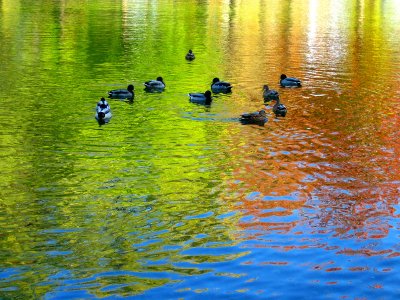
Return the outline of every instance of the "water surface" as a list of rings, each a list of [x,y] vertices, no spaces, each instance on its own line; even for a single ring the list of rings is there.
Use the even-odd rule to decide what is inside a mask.
[[[136,297],[146,299],[396,299],[400,296],[399,244],[400,152],[398,137],[400,120],[400,17],[395,0],[285,1],[10,1],[0,1],[0,102],[0,207],[0,299],[64,299]],[[269,119],[265,126],[241,125],[238,121],[239,114],[263,109],[262,88],[264,83],[278,91],[289,112],[285,118],[274,118],[270,106],[266,107]],[[94,117],[95,103],[111,89],[124,88],[131,83],[135,84],[135,101],[109,100],[113,116],[108,124],[99,126]],[[187,93],[207,91],[214,76],[232,82],[233,93],[216,95],[210,108],[190,103]],[[163,93],[145,93],[142,82],[162,76],[168,86]],[[279,88],[280,73],[300,78],[304,86],[298,89]],[[189,49],[193,49],[197,59],[189,63],[183,58]]]

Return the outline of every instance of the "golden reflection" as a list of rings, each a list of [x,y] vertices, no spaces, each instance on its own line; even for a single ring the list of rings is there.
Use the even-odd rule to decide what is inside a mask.
[[[2,25],[4,31],[2,32],[8,36],[11,32],[11,30],[13,25],[20,17],[21,4],[20,1],[16,0],[17,1],[9,0],[5,0],[0,2],[1,15],[2,17],[0,21]]]

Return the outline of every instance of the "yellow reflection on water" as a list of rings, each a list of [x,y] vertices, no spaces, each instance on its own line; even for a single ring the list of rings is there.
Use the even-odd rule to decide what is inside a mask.
[[[28,233],[33,223],[36,228],[86,228],[86,235],[79,232],[59,235],[78,254],[70,261],[87,266],[140,268],[149,271],[140,261],[170,258],[170,251],[163,246],[196,247],[204,242],[193,238],[200,230],[211,241],[232,242],[237,231],[244,231],[247,239],[254,240],[267,233],[288,236],[301,224],[304,228],[294,234],[310,237],[314,232],[352,239],[385,239],[393,226],[387,222],[397,211],[399,174],[399,78],[399,14],[393,1],[262,1],[167,1],[127,1],[111,3],[72,1],[53,2],[36,10],[21,10],[19,2],[2,1],[1,30],[7,42],[0,45],[4,91],[6,124],[2,132],[2,184],[6,209],[5,226],[14,218],[13,212],[22,212],[13,226],[27,228],[22,234],[13,229],[3,248],[16,248],[21,262],[31,259],[26,253]],[[242,113],[264,108],[261,88],[264,83],[278,90],[289,111],[285,118],[275,119],[268,105],[269,120],[264,127],[240,125],[237,118]],[[112,102],[113,118],[109,125],[99,128],[93,118],[93,106],[112,86],[125,87],[127,82],[134,82],[138,89],[135,103]],[[234,83],[233,94],[216,96],[210,109],[188,104],[187,93],[207,90],[214,76]],[[150,96],[141,90],[143,82],[162,74],[168,83],[165,93]],[[305,83],[301,89],[282,89],[278,83],[280,73],[298,77]],[[216,215],[238,211],[251,221],[241,221],[239,216],[218,219]],[[196,60],[189,63],[182,58],[190,47],[196,52]],[[382,251],[364,250],[364,255],[394,252],[391,244]],[[210,255],[194,255],[193,261],[221,259]],[[173,255],[173,261],[186,260],[178,248]],[[148,246],[139,244],[145,238],[153,242]],[[172,267],[160,265],[160,269],[170,271]],[[100,249],[94,254],[86,249]],[[356,248],[344,253],[358,253]],[[5,259],[13,263],[11,255]],[[100,263],[105,256],[109,261]]]

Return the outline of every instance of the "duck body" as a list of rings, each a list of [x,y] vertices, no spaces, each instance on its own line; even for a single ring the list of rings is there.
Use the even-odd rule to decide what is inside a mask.
[[[273,90],[269,89],[268,85],[264,85],[263,90],[263,94],[264,102],[268,102],[272,100],[277,100],[279,97],[279,93],[275,90]]]
[[[232,89],[232,85],[228,82],[218,80],[220,79],[218,78],[214,78],[211,85],[211,89],[213,93],[230,93]]]
[[[130,84],[131,85],[128,85],[127,89],[120,89],[112,90],[108,92],[109,98],[114,99],[126,99],[133,100],[134,98],[134,86]]]
[[[301,81],[299,79],[292,77],[288,77],[284,74],[282,74],[280,78],[280,83],[281,87],[301,87]]]
[[[191,51],[193,50],[189,50],[185,57],[186,60],[191,61],[195,59],[195,56],[193,52]]]
[[[107,101],[103,98],[101,98],[101,100],[97,103],[95,116],[96,120],[100,123],[108,123],[112,116],[111,110],[109,105]]]
[[[155,80],[151,80],[144,83],[145,87],[145,90],[149,92],[162,92],[165,88],[166,85],[165,84],[162,77],[157,77],[157,79]]]
[[[276,117],[285,117],[287,113],[287,109],[285,105],[281,103],[280,102],[279,98],[278,98],[272,109]]]
[[[239,120],[240,120],[241,123],[245,125],[248,124],[256,124],[262,126],[268,121],[265,110],[259,110],[261,111],[250,113],[246,113],[241,115]]]
[[[210,105],[212,101],[212,98],[211,93],[208,89],[205,93],[191,93],[189,94],[189,98],[190,102],[198,104],[206,105]]]

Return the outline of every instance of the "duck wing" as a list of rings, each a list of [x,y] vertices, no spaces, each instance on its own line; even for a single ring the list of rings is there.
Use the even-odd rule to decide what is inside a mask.
[[[273,108],[273,113],[274,111],[275,115],[285,117],[287,113],[287,109],[285,105],[284,104],[281,104],[277,105],[277,106]]]
[[[109,91],[109,94],[115,94],[126,93],[129,91],[125,89],[116,89],[114,90]]]
[[[129,91],[125,89],[119,89],[117,90],[113,90],[108,92],[109,98],[119,99],[130,98],[131,98],[135,95]]]
[[[144,84],[146,88],[162,89],[165,88],[165,84],[161,81],[155,80],[151,80],[144,83]]]
[[[221,86],[226,87],[231,87],[231,84],[227,82],[221,81],[219,82],[218,82],[215,84]]]
[[[257,112],[255,113],[248,113],[242,114],[240,118],[239,119],[240,122],[245,125],[248,124],[254,124],[262,126],[268,121],[267,117],[263,116],[262,116]]]
[[[279,93],[275,90],[269,90],[265,92],[264,93],[264,100],[277,100],[279,97]]]
[[[299,80],[300,79],[294,78],[289,77],[284,80],[284,84],[285,84],[289,86],[295,86],[300,87],[301,85],[301,81]]]
[[[231,92],[232,87],[230,83],[221,81],[214,83],[211,86],[212,91],[216,93],[221,92]]]
[[[241,115],[240,118],[241,119],[248,120],[252,118],[253,116],[254,118],[254,114],[252,113],[245,113]]]
[[[285,79],[288,80],[290,82],[296,83],[300,83],[300,80],[296,78],[289,78],[291,77]]]

